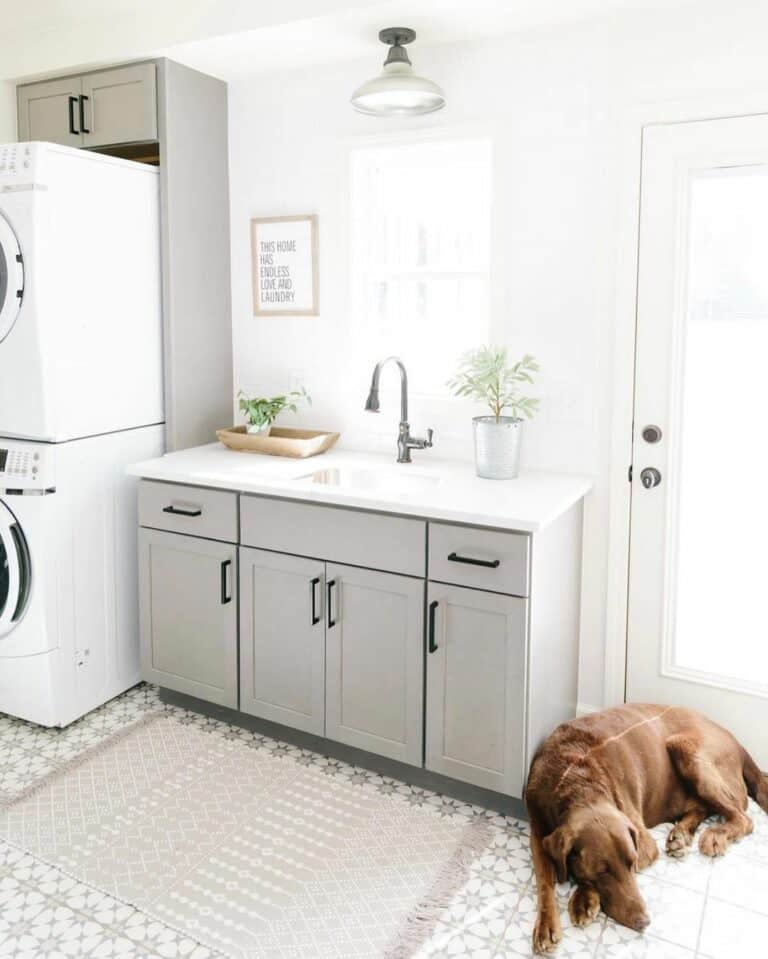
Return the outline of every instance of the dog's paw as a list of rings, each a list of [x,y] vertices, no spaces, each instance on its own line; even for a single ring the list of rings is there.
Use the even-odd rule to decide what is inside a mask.
[[[533,949],[536,954],[547,955],[555,951],[562,935],[559,917],[555,914],[544,913],[537,917],[533,933]]]
[[[699,849],[702,854],[711,857],[723,856],[730,844],[730,840],[724,827],[720,826],[709,826],[702,834],[699,841]]]
[[[596,890],[582,886],[578,886],[571,896],[568,905],[569,914],[573,924],[578,927],[585,927],[596,919],[600,911],[600,900]]]
[[[678,825],[676,825],[671,830],[667,837],[666,844],[666,852],[668,856],[676,858],[683,858],[687,853],[692,842],[692,838],[689,833]]]

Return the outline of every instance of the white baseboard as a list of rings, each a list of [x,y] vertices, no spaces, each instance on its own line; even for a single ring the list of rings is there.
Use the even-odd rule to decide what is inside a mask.
[[[579,717],[600,711],[601,707],[591,705],[591,704],[584,703],[578,702],[576,712],[577,717]]]

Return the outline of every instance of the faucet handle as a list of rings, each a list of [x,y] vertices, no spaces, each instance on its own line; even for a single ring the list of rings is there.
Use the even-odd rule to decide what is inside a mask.
[[[430,448],[433,446],[433,438],[434,432],[432,428],[427,429],[427,434],[425,442],[425,447]]]

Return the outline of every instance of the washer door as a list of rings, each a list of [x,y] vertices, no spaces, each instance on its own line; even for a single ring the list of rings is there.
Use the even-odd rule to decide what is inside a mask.
[[[7,220],[0,214],[0,344],[12,329],[20,310],[24,289],[24,275],[22,254],[16,237]]]
[[[26,612],[31,589],[31,559],[26,539],[19,523],[6,505],[0,501],[0,639],[12,631],[21,620]]]

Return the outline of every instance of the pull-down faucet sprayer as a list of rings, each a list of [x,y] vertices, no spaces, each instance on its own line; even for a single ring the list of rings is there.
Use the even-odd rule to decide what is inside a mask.
[[[401,385],[401,412],[397,445],[398,452],[397,463],[408,463],[412,462],[410,453],[411,449],[423,449],[432,447],[433,429],[427,429],[427,439],[411,437],[408,419],[408,388],[407,373],[403,363],[398,357],[390,356],[376,364],[373,372],[370,389],[365,405],[365,410],[369,412],[380,412],[379,389],[379,383],[381,370],[385,364],[391,361],[397,365],[400,373]]]

